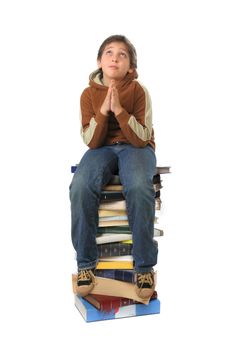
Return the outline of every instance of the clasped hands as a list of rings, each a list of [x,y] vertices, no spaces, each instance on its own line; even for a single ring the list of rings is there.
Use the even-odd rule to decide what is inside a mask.
[[[123,109],[120,103],[118,91],[117,89],[115,80],[111,80],[108,90],[107,94],[103,103],[100,110],[101,114],[106,115],[106,117],[111,110],[115,115],[117,115],[121,113]]]

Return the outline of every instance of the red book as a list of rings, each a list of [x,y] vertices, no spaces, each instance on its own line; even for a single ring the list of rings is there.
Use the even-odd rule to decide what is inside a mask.
[[[113,309],[115,314],[119,309],[119,307],[135,304],[139,303],[138,302],[131,299],[121,297],[109,296],[94,294],[89,294],[83,298],[99,310],[105,312],[111,312]],[[157,299],[157,293],[155,290],[151,298],[152,299]]]

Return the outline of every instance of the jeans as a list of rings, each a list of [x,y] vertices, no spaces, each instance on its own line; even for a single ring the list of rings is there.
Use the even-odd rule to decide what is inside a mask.
[[[86,269],[95,268],[98,261],[98,257],[96,241],[96,237],[98,225],[98,211],[102,187],[106,185],[110,180],[113,174],[118,170],[123,189],[124,197],[125,195],[129,225],[133,238],[133,249],[132,253],[135,264],[135,272],[142,273],[150,272],[152,268],[157,262],[157,247],[153,243],[155,208],[155,192],[153,186],[153,177],[156,171],[156,157],[153,149],[149,145],[143,148],[137,148],[128,144],[115,144],[95,149],[89,149],[84,155],[79,164],[76,172],[73,177],[70,187],[72,243],[77,253],[77,262],[79,270]]]

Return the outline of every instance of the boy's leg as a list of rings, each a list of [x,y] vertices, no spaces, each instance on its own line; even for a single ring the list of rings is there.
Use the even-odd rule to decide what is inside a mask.
[[[143,148],[136,148],[128,144],[118,155],[119,159],[119,173],[123,187],[127,208],[129,223],[133,236],[133,255],[135,263],[135,267],[136,273],[147,273],[153,270],[153,266],[157,264],[157,245],[153,243],[155,210],[155,192],[153,186],[153,177],[156,171],[156,159],[154,151],[150,146]]]
[[[91,269],[95,268],[97,262],[97,258],[96,236],[98,224],[98,210],[100,197],[102,186],[106,184],[110,179],[117,166],[117,157],[112,151],[104,147],[87,151],[81,160],[70,186],[71,214],[71,220],[72,242],[77,254],[77,261],[79,270]]]

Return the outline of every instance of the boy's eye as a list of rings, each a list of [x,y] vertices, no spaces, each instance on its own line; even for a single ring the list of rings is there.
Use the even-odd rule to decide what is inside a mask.
[[[106,53],[107,54],[111,54],[113,52],[111,50],[107,50]]]
[[[121,52],[120,55],[122,57],[126,57],[126,54],[123,52]]]

